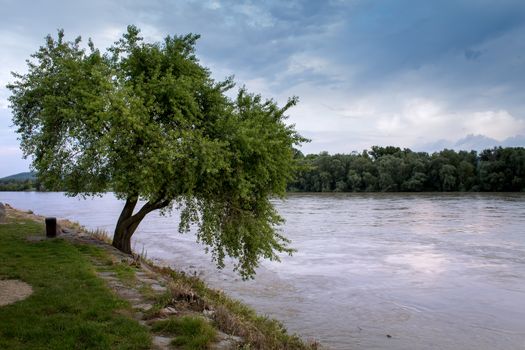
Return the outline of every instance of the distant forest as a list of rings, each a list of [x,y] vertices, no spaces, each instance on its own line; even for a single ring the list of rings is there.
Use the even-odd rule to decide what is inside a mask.
[[[30,172],[26,172],[13,175],[0,179],[0,191],[37,191],[41,190],[40,184],[36,177],[35,173]]]
[[[392,146],[384,147],[375,146],[360,153],[330,155],[325,152],[319,154],[303,156],[299,151],[296,156],[303,165],[295,180],[289,184],[288,190],[294,192],[380,192],[465,191],[525,191],[525,147],[484,149],[479,155],[476,151],[457,151],[447,149],[430,155],[424,152],[417,152]]]
[[[9,181],[0,180],[0,191],[39,191],[41,190],[40,186],[36,183],[36,180],[7,180]]]
[[[304,155],[298,150],[296,156],[302,166],[294,181],[287,186],[289,192],[370,192],[477,191],[525,191],[525,147],[488,149],[481,152],[445,150],[431,154],[390,146],[386,147],[373,146],[370,150],[366,150],[361,153],[331,155],[327,153]],[[0,191],[39,191],[43,189],[33,173],[22,173],[0,180]]]

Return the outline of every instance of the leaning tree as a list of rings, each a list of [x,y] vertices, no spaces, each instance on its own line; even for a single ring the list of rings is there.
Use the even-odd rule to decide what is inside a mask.
[[[59,31],[57,39],[47,35],[45,44],[27,61],[28,69],[26,74],[13,73],[15,79],[8,87],[12,93],[9,99],[24,156],[32,158],[32,165],[46,189],[63,189],[71,196],[93,196],[110,191],[125,202],[114,232],[113,245],[124,252],[131,253],[130,240],[143,218],[154,210],[169,211],[175,203],[180,209],[180,232],[188,231],[192,225],[197,227],[197,240],[204,244],[219,267],[223,267],[225,255],[236,259],[235,267],[243,277],[252,276],[260,258],[278,259],[278,252],[290,253],[289,242],[278,230],[282,220],[269,199],[284,195],[286,185],[293,175],[296,166],[293,147],[305,141],[285,120],[285,111],[298,101],[293,97],[282,109],[272,100],[266,100],[241,88],[234,99],[225,94],[234,87],[232,77],[222,81],[214,81],[209,70],[201,65],[195,55],[197,35],[167,36],[163,42],[145,43],[136,27],[130,25],[121,39],[102,54],[89,40],[87,49],[82,47],[80,37],[72,41],[65,41],[63,31]]]

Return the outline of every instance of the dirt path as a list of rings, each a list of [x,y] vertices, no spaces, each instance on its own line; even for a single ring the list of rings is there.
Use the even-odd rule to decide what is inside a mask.
[[[33,292],[32,287],[28,284],[24,282],[17,280],[0,280],[0,307],[6,305],[22,300],[28,297]]]

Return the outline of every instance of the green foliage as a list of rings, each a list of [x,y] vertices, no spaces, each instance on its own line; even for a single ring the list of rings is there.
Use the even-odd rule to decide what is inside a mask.
[[[103,281],[96,277],[91,264],[80,249],[62,240],[35,242],[27,242],[26,236],[43,235],[44,229],[43,225],[30,221],[16,220],[10,219],[7,224],[0,225],[0,279],[20,279],[33,286],[33,293],[29,298],[7,306],[0,307],[0,349],[149,349],[151,345],[151,338],[147,329],[125,314],[131,314],[131,307],[125,302],[117,298],[108,290]]]
[[[286,110],[297,103],[294,97],[282,108],[274,102],[240,89],[235,100],[224,94],[234,86],[231,78],[218,82],[212,80],[210,71],[199,63],[195,55],[197,35],[167,36],[163,42],[144,43],[135,26],[129,26],[126,34],[103,54],[89,41],[89,50],[82,49],[80,37],[72,41],[65,41],[63,31],[59,31],[57,40],[48,35],[45,44],[31,58],[28,74],[14,74],[16,80],[8,86],[12,92],[10,99],[14,123],[17,127],[24,155],[33,159],[32,165],[46,189],[66,189],[69,195],[93,196],[110,190],[127,202],[115,232],[127,245],[135,229],[148,212],[158,209],[168,210],[175,201],[182,208],[181,233],[195,223],[198,228],[198,239],[209,247],[218,266],[222,267],[226,254],[238,259],[236,266],[243,277],[252,276],[260,258],[278,259],[277,252],[292,252],[287,246],[288,241],[275,230],[282,220],[269,201],[271,197],[282,196],[297,166],[293,146],[305,141],[292,127],[285,124]],[[132,213],[138,198],[148,201],[136,215]],[[114,245],[126,251],[126,245],[114,240]]]
[[[152,327],[153,331],[176,336],[173,342],[173,345],[180,346],[186,350],[200,350],[207,349],[210,343],[213,342],[216,337],[216,332],[214,328],[203,319],[199,317],[184,316],[179,318],[174,317],[154,323]]]
[[[417,153],[407,149],[402,150],[396,147],[384,147],[374,146],[371,151],[360,153],[330,155],[325,152],[316,155],[298,156],[297,158],[303,165],[295,180],[287,186],[289,191],[319,192],[336,192],[405,191],[409,192],[432,191],[525,191],[525,148],[496,148],[483,151],[479,155],[474,151],[468,152],[464,151],[444,150],[430,155],[423,152]]]

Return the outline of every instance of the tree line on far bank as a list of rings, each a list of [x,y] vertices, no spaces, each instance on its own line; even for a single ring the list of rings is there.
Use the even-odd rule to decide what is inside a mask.
[[[341,154],[330,155],[326,153],[304,155],[298,151],[295,157],[303,164],[294,181],[288,184],[288,192],[404,192],[463,191],[525,191],[525,147],[488,149],[479,153],[475,151],[457,151],[447,149],[431,154],[390,146],[386,147],[374,146],[370,150],[366,150],[361,153]],[[0,180],[0,191],[41,191],[45,190],[37,179],[10,180]]]
[[[423,152],[414,152],[407,148],[373,146],[370,150],[366,150],[361,153],[341,154],[330,155],[326,153],[304,155],[298,151],[296,155],[302,165],[302,169],[298,172],[295,181],[288,184],[288,191],[295,192],[392,192],[457,191],[525,191],[525,147],[486,149],[479,153],[475,151],[456,151],[447,149],[431,154]]]
[[[31,172],[23,172],[25,173],[20,173],[9,176],[8,177],[0,178],[0,191],[41,191],[43,190],[40,182],[37,178],[35,173]]]
[[[41,191],[41,185],[37,180],[31,179],[17,180],[19,179],[11,179],[9,180],[0,180],[0,191]]]

